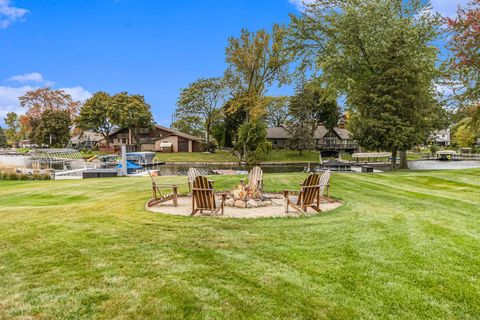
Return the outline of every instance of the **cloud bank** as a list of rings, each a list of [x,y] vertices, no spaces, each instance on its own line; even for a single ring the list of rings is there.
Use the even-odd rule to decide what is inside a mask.
[[[19,8],[11,5],[11,4],[10,0],[0,0],[0,29],[2,29],[6,28],[12,24],[14,22],[23,19],[25,15],[30,12],[27,9]]]

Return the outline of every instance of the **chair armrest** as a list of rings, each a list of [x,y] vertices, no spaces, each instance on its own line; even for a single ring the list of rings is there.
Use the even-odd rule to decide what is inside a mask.
[[[287,189],[282,190],[285,192],[301,192],[299,190]]]

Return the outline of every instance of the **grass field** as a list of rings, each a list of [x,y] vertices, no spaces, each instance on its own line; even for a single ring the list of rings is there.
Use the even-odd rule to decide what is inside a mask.
[[[239,161],[237,157],[229,152],[225,151],[218,151],[214,153],[202,153],[198,152],[192,153],[157,153],[156,159],[159,161],[172,162],[237,162]],[[298,151],[292,150],[273,150],[260,161],[265,162],[318,162],[319,158],[319,152],[305,151],[301,156]]]
[[[480,310],[480,170],[432,172],[400,172],[385,174],[334,174],[332,182],[332,194],[346,203],[342,208],[319,216],[296,218],[245,220],[174,217],[144,212],[144,205],[150,194],[148,179],[136,178],[72,181],[0,181],[0,319],[161,319],[166,318],[347,319],[478,319]],[[279,191],[285,187],[294,188],[304,177],[298,174],[266,175],[265,186],[269,191]],[[214,177],[218,189],[228,189],[238,183],[238,177]],[[186,182],[182,178],[165,178],[165,182]]]

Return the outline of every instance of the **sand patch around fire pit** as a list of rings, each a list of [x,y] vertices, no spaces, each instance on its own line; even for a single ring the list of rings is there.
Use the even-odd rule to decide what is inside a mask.
[[[263,207],[249,208],[225,207],[223,215],[219,214],[214,216],[220,218],[257,218],[280,217],[296,217],[301,216],[291,208],[289,213],[284,213],[284,200],[273,198],[272,200],[272,205]],[[190,216],[192,207],[192,197],[180,197],[178,200],[178,206],[174,207],[172,202],[160,204],[150,207],[146,206],[146,209],[151,212],[171,215],[186,216]],[[342,205],[342,203],[338,201],[331,203],[321,203],[320,207],[323,212],[334,210]],[[309,207],[307,215],[315,215],[320,214]],[[209,216],[209,214],[201,214],[199,213],[194,216]]]

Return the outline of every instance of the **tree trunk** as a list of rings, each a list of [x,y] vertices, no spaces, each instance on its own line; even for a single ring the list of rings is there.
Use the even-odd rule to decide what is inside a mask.
[[[106,148],[110,148],[109,135],[105,133],[102,134],[105,140],[106,144]]]
[[[211,125],[210,121],[207,121],[206,128],[206,138],[207,148],[209,152],[210,150],[209,151],[210,146],[210,129]]]
[[[245,141],[243,144],[243,160],[246,161],[247,161],[248,157],[248,151]],[[245,124],[248,124],[250,120],[249,112],[247,111],[246,113]]]
[[[392,152],[391,163],[391,169],[392,171],[396,170],[396,162],[397,154],[397,150],[393,150]]]
[[[409,169],[408,166],[407,155],[407,151],[405,150],[401,150],[400,153],[400,169]]]

